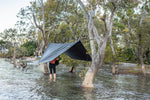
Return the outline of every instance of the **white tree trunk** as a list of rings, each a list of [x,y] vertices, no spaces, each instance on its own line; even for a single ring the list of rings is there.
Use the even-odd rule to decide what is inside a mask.
[[[143,60],[143,52],[142,48],[143,50],[142,43],[142,35],[140,31],[139,33],[139,47],[138,45],[139,49],[139,58],[142,70],[142,71],[144,75],[145,76],[146,76],[146,72]],[[139,24],[140,26],[141,29],[142,24],[145,14],[145,7],[147,3],[147,0],[145,0],[145,3],[143,7],[142,17]]]
[[[93,82],[96,72],[93,72],[95,71],[91,68],[90,67],[86,73],[86,75],[82,84],[82,87],[94,87]]]
[[[102,66],[104,58],[106,45],[107,43],[108,38],[111,37],[112,32],[113,20],[114,13],[115,9],[112,10],[111,15],[108,26],[108,28],[107,25],[106,26],[107,28],[105,28],[109,30],[107,31],[106,29],[103,39],[99,36],[97,29],[94,24],[93,20],[94,12],[91,6],[91,9],[90,16],[87,12],[84,5],[81,0],[75,0],[79,3],[83,10],[89,23],[88,24],[88,28],[90,43],[92,55],[92,64],[88,71],[87,72],[82,85],[84,87],[94,87],[93,85],[93,81],[96,74],[100,67]],[[98,47],[98,48],[96,51],[95,41],[93,40],[96,40]]]
[[[113,56],[113,61],[112,70],[112,74],[116,74],[115,62],[116,62],[115,52],[112,39],[110,38],[112,37],[109,37],[110,45],[112,50]]]
[[[45,28],[45,11],[44,7],[43,0],[39,0],[41,1],[42,10],[43,18],[43,27],[41,27],[41,26],[37,24],[36,19],[34,13],[33,15],[33,19],[36,26],[41,32],[42,38],[42,48],[41,46],[42,50],[41,49],[42,53],[44,53],[46,45],[46,41]],[[48,68],[47,63],[44,63],[44,67],[43,65],[44,69],[44,74],[48,74],[49,70],[48,72]]]
[[[45,30],[45,11],[44,7],[43,0],[41,0],[42,7],[43,19],[43,27],[42,31],[43,29],[42,34],[43,38],[42,39],[43,44],[42,53],[44,53],[46,44]],[[48,72],[48,68],[47,63],[44,63],[44,74],[48,74],[49,70]]]

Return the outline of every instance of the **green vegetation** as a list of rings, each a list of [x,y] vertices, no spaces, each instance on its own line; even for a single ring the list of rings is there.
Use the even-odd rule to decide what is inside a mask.
[[[45,11],[44,15],[45,24],[43,22],[43,17],[41,5],[38,1],[31,2],[30,6],[20,9],[20,10],[17,16],[18,20],[16,23],[17,28],[13,28],[7,29],[4,32],[0,33],[2,40],[0,40],[0,47],[5,46],[6,49],[8,49],[8,52],[4,54],[0,54],[1,58],[2,56],[9,57],[13,57],[15,49],[17,57],[28,56],[33,56],[35,51],[40,51],[43,45],[47,47],[48,44],[52,42],[59,43],[63,43],[72,42],[77,40],[81,40],[87,50],[89,54],[91,54],[90,41],[88,35],[88,20],[86,19],[82,9],[79,6],[76,0],[70,0],[66,1],[62,0],[47,0],[44,4]],[[139,48],[138,50],[139,42],[139,33],[143,33],[142,34],[140,45],[142,45],[143,54],[142,55],[145,64],[150,64],[150,40],[149,42],[150,36],[150,6],[148,5],[150,1],[148,0],[145,8],[146,12],[146,16],[143,20],[142,26],[138,26],[141,19],[144,4],[144,0],[138,1],[140,0],[122,0],[121,7],[117,9],[115,13],[112,31],[112,38],[114,45],[116,62],[128,62],[139,63]],[[114,6],[109,2],[105,2],[109,5],[100,7],[104,7],[95,12],[94,19],[94,23],[98,31],[100,36],[102,37],[105,30],[104,25],[103,19],[104,15],[101,11],[102,10],[110,14],[109,7],[111,8]],[[68,66],[74,66],[83,65],[90,66],[89,62],[79,61],[70,59],[67,55],[61,55],[62,59],[62,63],[66,64]],[[109,41],[107,44],[104,62],[107,63],[112,63],[113,59],[113,55],[111,49]],[[96,8],[98,4],[93,0],[87,6],[87,11],[90,11],[90,5]],[[43,30],[44,30],[45,38],[43,39]],[[42,29],[44,24],[45,26],[45,29]],[[95,44],[97,49],[98,45]],[[115,3],[118,4],[120,3]]]
[[[26,56],[33,56],[35,51],[36,51],[36,49],[37,47],[35,42],[33,41],[28,41],[22,45],[21,46],[21,50],[22,48],[21,52],[22,51],[25,49],[26,53],[27,52]],[[22,53],[23,53],[23,52],[22,52]]]

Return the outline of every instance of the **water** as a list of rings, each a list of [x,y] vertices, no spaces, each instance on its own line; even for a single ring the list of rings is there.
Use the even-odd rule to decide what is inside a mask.
[[[81,74],[83,68],[77,68],[77,73],[75,74],[68,73],[68,67],[62,66],[58,66],[57,69],[57,78],[56,82],[50,81],[48,76],[43,75],[42,70],[42,68],[40,68],[31,64],[28,66],[28,70],[23,70],[14,68],[12,64],[6,59],[0,59],[0,100],[150,100],[150,82],[149,78],[144,78],[139,76],[131,75],[119,75],[113,76],[109,73],[107,73],[111,70],[105,67],[100,69],[99,72],[96,77],[94,84],[95,88],[94,89],[86,88],[81,88],[82,78],[78,76]]]

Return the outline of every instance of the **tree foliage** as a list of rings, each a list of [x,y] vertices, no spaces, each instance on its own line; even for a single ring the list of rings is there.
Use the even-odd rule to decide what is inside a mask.
[[[25,48],[25,52],[26,50],[27,52],[26,56],[33,56],[35,51],[37,47],[35,42],[33,41],[28,41],[22,45],[21,46],[23,51],[23,47]]]
[[[149,17],[150,11],[149,0],[147,0],[147,4],[145,8],[146,12],[141,28],[139,28],[139,23],[142,16],[141,15],[143,7],[145,0],[121,0],[115,3],[117,9],[114,16],[114,20],[112,30],[112,38],[116,54],[117,61],[128,61],[137,62],[138,58],[138,52],[137,48],[138,44],[138,33],[141,32],[142,34],[142,38],[143,54],[144,62],[148,64],[150,63],[150,40],[149,42],[150,36],[150,28],[149,30],[150,22],[150,15]],[[47,0],[44,2],[45,14],[45,24],[46,46],[52,42],[57,43],[61,43],[72,42],[77,40],[81,40],[90,55],[92,52],[90,46],[88,35],[88,20],[86,19],[82,9],[80,8],[78,3],[74,0]],[[12,41],[19,42],[21,51],[23,50],[27,53],[28,50],[31,51],[28,55],[33,55],[33,48],[35,51],[35,41],[38,48],[42,48],[42,37],[41,32],[36,26],[34,22],[33,13],[35,18],[38,25],[42,27],[43,23],[42,22],[43,20],[41,2],[38,0],[34,0],[36,1],[31,2],[29,6],[20,9],[19,13],[17,14],[18,20],[16,23],[17,28],[13,28],[7,29],[3,32],[1,34],[3,41],[7,41],[12,42]],[[98,31],[98,33],[102,38],[105,31],[105,25],[103,21],[104,16],[104,12],[106,12],[106,19],[108,20],[110,16],[111,9],[113,8],[113,3],[110,1],[117,1],[115,0],[87,0],[86,5],[86,11],[90,12],[92,6],[94,10],[96,8],[94,18],[94,24]],[[75,61],[64,55],[62,55],[62,62],[69,66],[74,66],[84,62]],[[105,62],[112,62],[112,53],[109,43],[106,48]],[[22,45],[25,38],[29,43]],[[29,41],[33,41],[34,40],[33,44]],[[109,21],[105,22],[108,24]],[[95,46],[98,48],[98,45]],[[3,42],[0,43],[3,44]]]

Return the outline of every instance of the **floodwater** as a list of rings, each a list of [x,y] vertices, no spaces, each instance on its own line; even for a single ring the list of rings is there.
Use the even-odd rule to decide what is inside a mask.
[[[99,70],[99,72],[96,77],[94,83],[95,88],[94,89],[88,88],[81,88],[82,78],[80,77],[83,72],[82,71],[83,68],[77,68],[77,73],[75,74],[68,73],[69,68],[64,66],[57,66],[57,78],[56,82],[52,81],[49,80],[49,76],[44,75],[40,66],[30,64],[27,69],[23,69],[25,70],[14,68],[13,66],[8,59],[4,59],[0,58],[0,100],[150,100],[150,79],[138,76],[132,75],[120,75],[112,76],[111,73],[107,73],[111,70],[109,69],[104,67]]]

